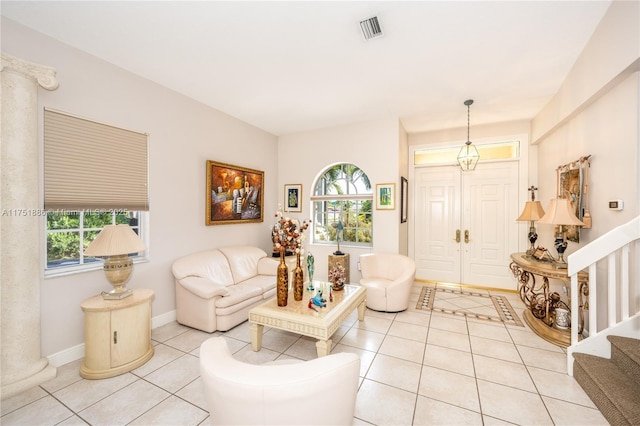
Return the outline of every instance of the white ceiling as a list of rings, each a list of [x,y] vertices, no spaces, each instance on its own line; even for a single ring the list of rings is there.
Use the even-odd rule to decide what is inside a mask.
[[[463,103],[468,98],[476,100],[471,109],[471,125],[533,118],[557,91],[607,9],[611,1],[308,1],[279,2],[213,1],[71,1],[1,1],[1,12],[4,16],[277,135],[356,122],[393,117],[399,117],[408,133],[467,126],[467,110]],[[359,21],[377,15],[385,36],[365,42],[360,30]]]

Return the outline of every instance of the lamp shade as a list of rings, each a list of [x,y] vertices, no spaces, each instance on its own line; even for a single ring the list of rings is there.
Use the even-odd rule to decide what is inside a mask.
[[[140,252],[146,250],[146,246],[144,243],[129,225],[107,225],[89,245],[85,250],[84,254],[87,256],[101,257],[130,254]]]
[[[546,213],[538,222],[543,224],[566,225],[577,225],[581,226],[585,224],[577,218],[568,199],[561,199],[559,198],[550,200],[550,203]]]
[[[545,212],[540,202],[538,201],[527,201],[524,209],[520,216],[515,220],[520,221],[537,221],[541,219],[545,214]]]

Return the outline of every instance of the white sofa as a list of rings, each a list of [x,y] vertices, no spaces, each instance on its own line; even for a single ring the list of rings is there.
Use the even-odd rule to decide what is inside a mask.
[[[372,310],[388,312],[398,312],[408,309],[411,290],[415,280],[415,260],[403,255],[394,253],[371,253],[359,256],[362,278],[359,284],[367,288],[367,295],[366,306]]]
[[[246,363],[232,357],[224,337],[213,337],[202,343],[200,350],[200,371],[204,389],[204,395],[210,414],[210,423],[214,425],[352,425],[359,380],[360,357],[353,353],[336,353],[306,361],[288,359],[260,365]]]
[[[262,250],[256,247],[239,246],[214,249],[190,254],[176,260],[171,267],[175,280],[177,321],[181,324],[208,332],[225,331],[247,320],[249,310],[264,301],[275,296],[278,260],[270,257]]]

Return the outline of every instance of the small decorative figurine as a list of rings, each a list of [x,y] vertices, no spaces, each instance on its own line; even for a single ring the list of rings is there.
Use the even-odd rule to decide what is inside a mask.
[[[312,291],[314,290],[313,282],[314,268],[314,257],[311,252],[309,252],[306,260],[309,280],[309,284],[307,288],[307,290]]]
[[[343,238],[344,225],[342,221],[339,219],[337,223],[332,224],[332,226],[336,228],[336,234],[337,250],[332,254],[337,255],[344,255],[344,254],[340,249],[340,242]]]
[[[321,307],[326,307],[326,301],[327,300],[322,297],[323,293],[322,290],[319,289],[314,297],[310,299],[310,303],[311,302],[315,305]]]
[[[310,299],[308,304],[308,308],[312,309],[316,312],[318,312],[318,311],[313,305],[313,303],[311,299]]]

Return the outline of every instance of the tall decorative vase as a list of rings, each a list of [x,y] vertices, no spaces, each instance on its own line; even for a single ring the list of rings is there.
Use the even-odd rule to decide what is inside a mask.
[[[302,266],[301,268],[300,253],[297,253],[297,265],[294,271],[294,281],[293,285],[294,295],[294,299],[297,301],[301,301],[303,297],[304,276]]]
[[[288,296],[288,287],[289,289],[288,277],[289,275],[288,268],[285,262],[285,256],[284,251],[280,251],[280,263],[277,269],[277,302],[278,306],[287,306]]]

